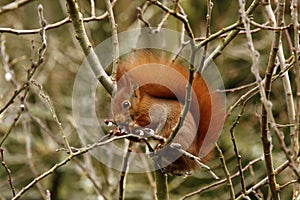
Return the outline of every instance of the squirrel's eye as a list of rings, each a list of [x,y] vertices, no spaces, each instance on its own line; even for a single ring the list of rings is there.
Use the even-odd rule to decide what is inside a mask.
[[[126,101],[123,101],[123,108],[127,109],[128,108],[131,106],[130,102],[128,100],[124,100]]]

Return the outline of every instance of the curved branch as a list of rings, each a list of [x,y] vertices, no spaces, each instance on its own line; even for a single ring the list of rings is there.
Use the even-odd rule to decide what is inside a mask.
[[[83,18],[76,0],[67,0],[67,5],[71,20],[76,33],[76,37],[79,42],[81,47],[83,51],[86,56],[92,70],[101,84],[102,84],[109,94],[113,94],[112,93],[114,86],[114,85],[112,81],[103,68],[92,46],[86,33],[86,31],[84,27]]]

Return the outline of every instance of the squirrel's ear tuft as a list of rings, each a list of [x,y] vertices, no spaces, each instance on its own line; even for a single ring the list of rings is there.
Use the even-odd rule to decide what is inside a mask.
[[[132,78],[131,79],[130,75],[127,75],[126,77],[127,87],[129,87],[130,91],[133,92],[139,88],[139,86],[137,82]]]
[[[125,74],[127,75],[124,75],[126,82],[126,87],[129,91],[129,93],[133,95],[135,98],[139,98],[141,95],[140,96],[141,91],[140,91],[138,83],[133,79],[129,76],[131,75]]]

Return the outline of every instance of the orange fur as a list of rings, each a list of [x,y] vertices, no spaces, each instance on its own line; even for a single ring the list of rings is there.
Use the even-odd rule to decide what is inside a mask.
[[[151,128],[155,130],[161,135],[168,138],[173,128],[179,119],[182,107],[185,99],[186,87],[189,71],[179,62],[171,63],[166,55],[149,51],[137,51],[128,55],[121,59],[116,76],[118,90],[115,95],[112,102],[113,106],[114,117],[117,122],[133,121],[136,125]],[[183,125],[176,136],[173,142],[178,143],[191,154],[198,156],[201,152],[202,145],[212,119],[212,95],[210,95],[209,90],[204,80],[199,73],[196,73],[192,86],[193,90],[192,97],[191,106]],[[196,162],[182,156],[172,164],[166,167],[168,172],[181,172],[188,171],[196,168]],[[129,109],[124,109],[121,104],[128,99],[131,104]],[[169,157],[170,152],[166,151]]]

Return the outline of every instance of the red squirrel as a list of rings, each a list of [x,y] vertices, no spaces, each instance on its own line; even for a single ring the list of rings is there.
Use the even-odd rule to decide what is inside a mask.
[[[138,127],[145,127],[153,129],[158,135],[168,138],[179,119],[185,99],[186,87],[189,73],[188,69],[184,67],[182,62],[171,62],[171,60],[165,53],[146,50],[137,50],[120,59],[116,76],[117,86],[117,90],[112,100],[112,108],[115,122],[120,124],[131,123]],[[216,141],[217,133],[210,133],[219,131],[219,127],[214,127],[212,131],[208,132],[212,120],[212,104],[216,103],[210,92],[208,87],[205,81],[197,71],[194,76],[191,106],[186,116],[183,124],[172,142],[180,144],[180,147],[195,156],[203,156],[207,154]],[[167,148],[161,151],[158,160],[158,164],[164,168],[166,172],[174,174],[184,174],[197,168],[197,163],[193,160],[184,156],[180,155],[178,151]],[[206,135],[212,144],[206,143],[207,148],[202,146]],[[219,116],[218,120],[223,118]]]

